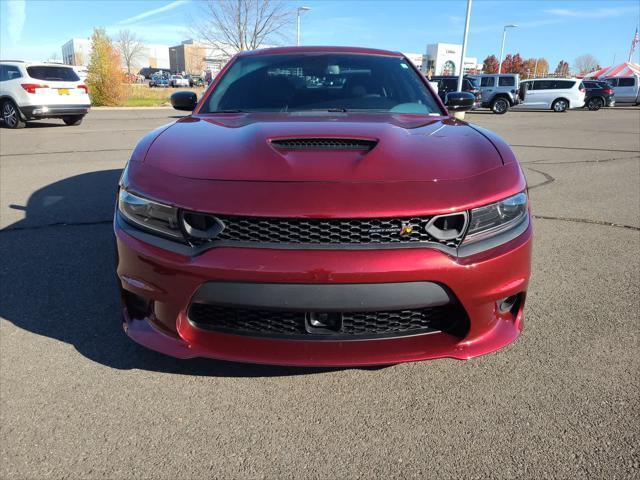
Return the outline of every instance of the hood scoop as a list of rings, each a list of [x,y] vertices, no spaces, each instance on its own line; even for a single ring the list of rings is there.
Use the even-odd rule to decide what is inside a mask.
[[[335,151],[359,151],[368,152],[375,147],[378,141],[373,139],[349,138],[286,138],[282,139],[275,139],[270,141],[271,145],[279,150],[294,151],[306,151],[310,150],[315,151],[324,151],[328,150]]]

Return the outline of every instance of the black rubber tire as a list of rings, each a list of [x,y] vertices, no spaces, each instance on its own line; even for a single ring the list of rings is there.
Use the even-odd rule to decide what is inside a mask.
[[[70,116],[66,116],[62,118],[63,121],[66,125],[71,126],[76,126],[81,124],[83,120],[84,116],[85,115],[72,115]]]
[[[587,105],[588,110],[592,111],[596,111],[604,107],[604,100],[600,97],[593,97],[588,100]]]
[[[2,116],[3,122],[5,128],[16,129],[20,129],[26,127],[26,122],[22,120],[20,112],[18,108],[15,103],[11,100],[4,100],[1,105],[0,115]]]
[[[565,99],[561,98],[554,101],[551,107],[554,112],[561,113],[566,112],[566,111],[569,107],[569,102]]]
[[[490,109],[496,114],[505,114],[509,110],[510,106],[509,102],[506,98],[502,97],[498,97],[491,102]]]

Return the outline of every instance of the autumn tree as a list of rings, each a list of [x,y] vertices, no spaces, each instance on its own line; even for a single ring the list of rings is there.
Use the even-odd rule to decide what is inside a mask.
[[[201,2],[201,11],[200,20],[195,22],[192,32],[206,44],[219,50],[226,55],[230,56],[240,51],[257,49],[266,44],[275,44],[286,35],[293,23],[294,16],[293,12],[287,3],[281,0],[206,0]]]
[[[145,49],[143,42],[136,36],[136,34],[127,29],[118,31],[118,34],[116,43],[121,58],[129,74],[131,73],[131,68],[136,64],[136,60],[142,56]]]
[[[483,64],[483,69],[484,73],[497,73],[499,64],[498,60],[495,55],[489,55],[484,59]]]
[[[534,68],[534,72],[533,74],[539,77],[544,77],[548,75],[549,69],[549,65],[548,61],[544,58],[538,58],[537,68]]]
[[[123,75],[120,58],[117,50],[114,46],[103,28],[95,28],[92,37],[92,47],[88,71],[87,82],[91,99],[93,105],[105,105],[112,106],[119,105],[125,97],[125,91],[123,83]]]
[[[589,54],[585,54],[577,57],[574,63],[577,70],[582,74],[586,74],[599,69],[599,63],[597,59],[593,55]]]
[[[502,69],[500,73],[520,73],[523,67],[524,61],[519,53],[514,54],[507,54],[502,63]]]
[[[555,70],[555,74],[560,76],[564,76],[565,77],[569,75],[569,63],[563,60],[560,60]]]
[[[528,58],[530,59],[526,59],[523,63],[522,70],[519,75],[523,78],[530,78],[534,76],[534,71],[535,73],[537,59],[533,58]]]

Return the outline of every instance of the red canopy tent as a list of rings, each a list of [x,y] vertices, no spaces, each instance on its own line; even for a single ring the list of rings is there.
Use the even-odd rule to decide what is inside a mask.
[[[629,77],[634,75],[640,78],[640,65],[629,62],[625,62],[616,66],[606,67],[588,74],[583,77],[586,79],[602,79],[616,77]]]

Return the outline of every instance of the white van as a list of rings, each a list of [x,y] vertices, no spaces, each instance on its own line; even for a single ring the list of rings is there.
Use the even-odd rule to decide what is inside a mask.
[[[520,84],[520,91],[519,93],[521,101],[517,108],[547,109],[551,109],[557,112],[563,112],[568,109],[583,108],[586,90],[581,80],[577,79],[557,78],[543,78],[532,80],[522,81]]]
[[[616,103],[627,103],[640,104],[640,79],[634,75],[627,77],[617,77],[609,78],[605,80],[614,90],[615,98]]]

